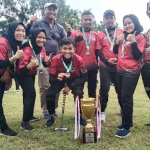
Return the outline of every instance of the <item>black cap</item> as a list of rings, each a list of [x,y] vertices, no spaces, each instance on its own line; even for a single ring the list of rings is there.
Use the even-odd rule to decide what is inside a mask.
[[[113,16],[115,16],[115,14],[113,10],[106,10],[103,15],[103,17],[106,17],[106,15],[111,14]]]

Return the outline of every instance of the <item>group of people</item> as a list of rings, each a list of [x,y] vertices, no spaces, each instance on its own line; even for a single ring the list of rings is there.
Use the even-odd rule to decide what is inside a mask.
[[[59,6],[53,3],[46,3],[44,6],[44,19],[36,21],[36,16],[32,16],[29,23],[26,27],[22,22],[16,21],[10,23],[7,29],[0,39],[0,77],[3,77],[7,67],[14,72],[13,74],[23,91],[23,115],[21,124],[21,128],[27,131],[33,131],[34,127],[30,125],[30,121],[35,121],[39,119],[33,116],[34,109],[34,105],[36,97],[36,91],[34,85],[36,73],[38,76],[38,81],[42,114],[43,118],[48,119],[43,127],[51,127],[55,122],[55,116],[58,116],[57,110],[59,95],[61,89],[64,94],[68,94],[71,90],[74,97],[78,96],[80,100],[84,95],[83,89],[85,81],[87,82],[88,96],[96,99],[97,75],[99,67],[100,75],[100,89],[99,93],[101,97],[101,121],[105,123],[106,117],[105,110],[107,106],[110,86],[110,80],[114,83],[115,90],[118,97],[118,101],[121,111],[122,121],[118,128],[119,130],[115,136],[121,138],[130,135],[130,129],[133,125],[132,114],[133,116],[133,96],[140,74],[142,68],[144,72],[142,76],[145,80],[144,74],[148,78],[150,75],[149,69],[150,65],[150,47],[147,43],[150,35],[148,30],[146,37],[142,34],[143,28],[136,16],[132,14],[127,15],[123,17],[123,29],[115,27],[116,16],[113,10],[106,10],[103,15],[103,20],[106,27],[104,31],[100,31],[97,33],[92,30],[92,26],[94,15],[88,10],[83,12],[81,18],[81,28],[78,30],[72,31],[70,24],[66,22],[66,30],[59,24],[55,20]],[[0,124],[1,134],[11,136],[17,135],[18,134],[7,125],[2,106],[2,102],[5,86],[10,83],[7,83],[0,81]],[[84,126],[87,124],[85,119],[82,115],[82,111],[81,110],[80,124]],[[148,2],[147,7],[147,14],[150,18],[150,5]],[[29,40],[22,44],[22,42],[27,35]],[[140,65],[143,59],[144,64]]]

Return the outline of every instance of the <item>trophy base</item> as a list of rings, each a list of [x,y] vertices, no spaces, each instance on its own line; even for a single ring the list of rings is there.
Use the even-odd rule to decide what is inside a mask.
[[[97,140],[96,131],[94,128],[94,131],[85,131],[85,129],[83,129],[83,144],[92,144],[97,143]]]

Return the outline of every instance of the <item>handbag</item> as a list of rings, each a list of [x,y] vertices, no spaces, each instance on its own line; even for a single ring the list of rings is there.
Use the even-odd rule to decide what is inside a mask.
[[[9,88],[12,82],[12,79],[13,73],[10,69],[8,66],[4,73],[0,79],[1,82],[4,82],[9,85]],[[10,56],[10,48],[8,51],[8,59]]]
[[[10,83],[12,80],[11,74],[12,75],[14,74],[12,72],[9,68],[8,66],[7,68],[2,76],[0,80],[2,81],[0,82],[3,82]]]

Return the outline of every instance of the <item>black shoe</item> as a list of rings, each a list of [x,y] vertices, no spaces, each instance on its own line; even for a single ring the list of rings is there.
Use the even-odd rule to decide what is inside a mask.
[[[2,129],[0,135],[9,136],[16,136],[17,134],[17,133],[8,127],[9,128],[7,128],[3,130]]]
[[[148,124],[145,124],[145,126],[150,126],[150,123],[146,123]]]
[[[26,131],[34,131],[34,128],[28,123],[30,122],[24,122],[24,120],[21,124],[21,127],[20,128],[24,129]]]
[[[123,128],[117,132],[115,136],[119,138],[124,138],[130,135],[130,130],[128,129]]]
[[[53,125],[56,121],[55,120],[54,116],[49,116],[49,118],[46,123],[45,125],[45,129],[46,128]]]
[[[32,117],[30,120],[31,122],[38,121],[41,119],[33,116]]]

